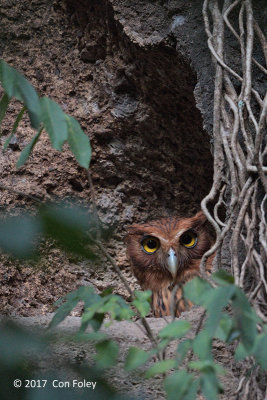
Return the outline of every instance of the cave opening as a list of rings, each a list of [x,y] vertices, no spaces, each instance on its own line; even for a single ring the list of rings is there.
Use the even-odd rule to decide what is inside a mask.
[[[91,72],[90,78],[92,82],[90,102],[88,109],[91,114],[91,137],[94,150],[92,164],[92,172],[98,194],[98,204],[103,213],[109,212],[104,218],[106,223],[123,225],[135,222],[142,222],[163,216],[179,215],[190,216],[200,209],[200,203],[211,187],[213,172],[213,162],[208,134],[204,131],[202,118],[194,96],[197,77],[190,64],[176,49],[171,40],[151,46],[141,46],[130,39],[114,15],[113,9],[103,1],[91,2],[94,7],[86,7],[89,3],[85,0],[78,5],[72,6],[72,11],[81,30],[79,42],[80,57]]]

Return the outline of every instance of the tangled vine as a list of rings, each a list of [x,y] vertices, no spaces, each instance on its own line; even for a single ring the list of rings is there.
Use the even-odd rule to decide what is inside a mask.
[[[214,245],[203,257],[201,265],[202,275],[205,271],[205,262],[208,256],[216,251],[215,269],[219,269],[222,264],[222,249],[228,246],[230,253],[231,267],[236,283],[246,291],[259,316],[266,322],[266,304],[267,288],[265,267],[267,259],[267,231],[266,216],[267,194],[267,151],[266,140],[267,96],[266,85],[261,85],[260,90],[255,83],[256,78],[260,73],[266,81],[267,71],[267,42],[263,32],[255,19],[251,0],[224,0],[221,9],[217,0],[205,0],[203,4],[203,15],[209,48],[215,65],[215,76],[213,122],[214,154],[214,176],[213,185],[209,193],[202,201],[202,208],[216,232],[216,241]],[[239,44],[241,65],[240,70],[236,71],[237,67],[230,65],[227,55],[229,48],[229,38]],[[261,58],[257,52],[257,60],[255,54],[256,45],[261,51]],[[221,217],[223,209],[226,216],[225,221]]]

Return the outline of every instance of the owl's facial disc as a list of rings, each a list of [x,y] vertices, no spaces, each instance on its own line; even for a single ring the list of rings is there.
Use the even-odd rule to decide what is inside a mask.
[[[168,253],[167,261],[167,265],[168,269],[171,274],[173,278],[173,280],[176,276],[178,268],[178,262],[177,257],[175,252],[171,247]]]

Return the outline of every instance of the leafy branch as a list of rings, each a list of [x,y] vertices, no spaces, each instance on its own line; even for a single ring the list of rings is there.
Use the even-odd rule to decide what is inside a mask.
[[[88,169],[91,156],[91,147],[88,137],[85,135],[76,119],[64,113],[58,104],[47,97],[40,98],[31,84],[17,71],[2,60],[0,60],[0,81],[5,91],[0,102],[0,126],[5,115],[12,97],[14,97],[24,104],[15,121],[10,135],[4,145],[4,151],[14,135],[21,120],[26,110],[30,119],[30,123],[32,128],[37,131],[35,135],[21,153],[17,163],[17,169],[25,164],[44,130],[47,132],[53,148],[57,150],[61,151],[64,143],[68,143],[73,154],[80,166]]]
[[[164,385],[168,399],[177,399],[178,392],[181,399],[194,400],[199,389],[208,400],[216,400],[219,393],[223,390],[218,377],[224,371],[214,360],[212,354],[212,343],[214,339],[219,339],[227,344],[234,343],[236,348],[235,354],[236,360],[252,359],[250,368],[267,368],[267,360],[262,350],[266,348],[267,336],[266,327],[250,305],[243,291],[235,285],[232,277],[223,271],[219,271],[211,276],[217,286],[215,288],[202,278],[196,278],[187,283],[184,288],[184,295],[186,299],[204,308],[204,312],[192,339],[188,335],[192,329],[189,322],[175,319],[164,327],[159,333],[151,338],[146,330],[152,346],[148,351],[135,347],[129,348],[124,365],[125,370],[130,372],[148,365],[145,375],[148,379],[160,374],[165,376]],[[0,247],[16,256],[27,257],[36,251],[36,244],[44,237],[52,237],[61,248],[91,259],[95,258],[94,247],[97,243],[93,236],[89,237],[91,216],[88,211],[77,207],[60,205],[43,205],[34,216],[28,215],[21,217],[7,217],[0,226]],[[88,340],[94,342],[96,354],[94,358],[97,368],[105,370],[116,364],[119,350],[118,345],[100,331],[107,315],[113,320],[131,320],[135,316],[147,322],[145,317],[150,311],[150,292],[132,292],[132,302],[128,305],[124,299],[108,290],[96,295],[92,287],[81,287],[57,302],[58,307],[49,327],[54,328],[62,321],[81,300],[84,304],[84,310],[82,315],[80,328],[75,336],[77,340]],[[162,357],[167,348],[177,345],[173,358]],[[155,356],[160,360],[150,365]],[[86,331],[89,325],[93,331]],[[92,233],[95,227],[91,224]]]

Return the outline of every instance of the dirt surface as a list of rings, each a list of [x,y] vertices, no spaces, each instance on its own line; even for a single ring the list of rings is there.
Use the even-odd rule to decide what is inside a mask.
[[[0,53],[2,58],[25,75],[41,95],[49,96],[60,104],[64,111],[76,117],[91,141],[93,151],[90,169],[95,188],[97,205],[103,223],[115,229],[115,234],[107,245],[109,250],[133,287],[137,287],[128,267],[123,240],[126,225],[136,222],[142,222],[162,216],[179,215],[190,216],[199,209],[199,203],[210,187],[212,175],[212,160],[208,135],[203,131],[201,114],[197,107],[194,92],[197,82],[197,75],[191,64],[189,42],[185,32],[190,28],[184,23],[193,15],[184,1],[177,5],[170,3],[169,10],[160,3],[143,2],[134,8],[126,2],[82,1],[78,3],[45,0],[27,3],[4,0],[1,2]],[[74,260],[59,252],[52,246],[44,246],[41,258],[35,268],[26,263],[18,263],[2,258],[1,279],[1,312],[32,315],[51,311],[54,300],[81,284],[90,284],[101,290],[112,284],[117,292],[127,297],[126,293],[105,259],[94,268],[90,264]],[[52,149],[46,134],[42,136],[27,164],[17,171],[15,165],[20,152],[34,135],[26,115],[17,132],[15,139],[0,159],[0,183],[21,192],[37,196],[42,200],[77,198],[90,204],[91,196],[86,171],[79,167],[66,147],[60,153]],[[22,209],[34,206],[30,200],[9,191],[0,191],[1,207]],[[13,102],[3,123],[1,145],[6,140],[20,106],[17,102]],[[179,42],[174,37],[182,26],[185,30]],[[136,16],[143,9],[141,20]]]
[[[151,347],[151,343],[140,327],[140,322],[130,323],[126,321],[120,322],[113,322],[108,328],[102,327],[100,331],[106,333],[120,345],[118,365],[110,370],[107,377],[114,387],[120,392],[138,399],[161,400],[165,399],[165,394],[162,388],[162,380],[159,375],[156,378],[145,380],[142,371],[129,374],[123,368],[125,358],[129,348],[133,346],[149,350]],[[64,369],[67,363],[75,363],[80,364],[92,361],[93,349],[88,350],[89,343],[68,343],[58,344],[52,348],[51,354],[47,352],[46,356],[42,356],[37,362],[41,369],[40,372],[44,372],[48,369]],[[225,372],[220,378],[225,390],[224,394],[220,396],[220,400],[237,400],[233,392],[237,389],[241,365],[231,359],[231,348],[225,346],[221,341],[215,340],[213,346],[213,352],[215,360],[220,366],[224,368]],[[80,323],[80,319],[76,317],[67,317],[56,330],[61,339],[67,334],[75,333],[79,329]],[[18,317],[16,321],[31,329],[38,327],[36,326],[46,327],[53,316],[48,314],[46,316],[34,317]],[[189,321],[193,330],[187,335],[192,338],[197,327],[199,319],[203,312],[202,309],[196,307],[188,312],[183,313],[180,319]],[[166,325],[166,321],[161,318],[147,318],[148,323],[155,334]],[[172,357],[176,350],[177,346],[181,340],[175,340],[167,349],[167,357]],[[145,367],[152,365],[153,361],[150,361]],[[198,400],[204,400],[203,396],[198,396]],[[69,375],[69,380],[73,379],[73,375]]]

